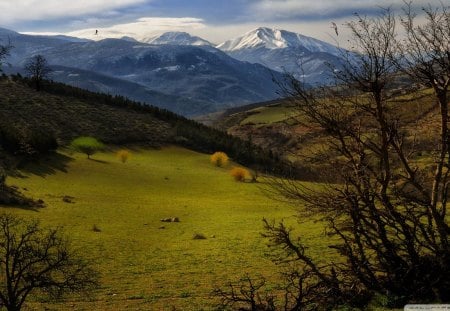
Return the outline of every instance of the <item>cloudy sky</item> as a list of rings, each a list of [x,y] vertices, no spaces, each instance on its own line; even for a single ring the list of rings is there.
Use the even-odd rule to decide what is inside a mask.
[[[265,26],[294,31],[333,43],[336,39],[330,22],[335,22],[340,28],[341,32],[345,36],[344,22],[350,20],[355,12],[365,15],[377,14],[381,7],[399,8],[403,4],[403,0],[203,0],[0,0],[0,26],[21,32],[36,33],[66,34],[84,37],[91,37],[97,28],[101,37],[115,37],[130,36],[140,38],[149,37],[167,31],[185,31],[202,37],[217,44],[260,26]],[[438,5],[441,0],[415,0],[414,5],[419,8],[427,4]]]

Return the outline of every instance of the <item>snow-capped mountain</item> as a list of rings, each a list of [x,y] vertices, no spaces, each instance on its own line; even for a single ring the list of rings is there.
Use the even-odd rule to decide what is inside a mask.
[[[82,40],[88,40],[99,41],[107,39],[120,39],[158,45],[162,45],[166,44],[173,45],[182,45],[205,46],[215,46],[204,39],[197,36],[193,36],[186,32],[172,31],[163,33],[158,35],[132,34],[128,34],[124,32],[119,32],[106,29],[102,29],[98,30],[94,29],[83,29],[85,30],[74,31],[67,34],[68,36],[80,38]]]
[[[205,46],[213,46],[210,42],[199,37],[190,35],[189,33],[183,32],[167,32],[160,35],[148,38],[141,39],[140,41],[145,43],[163,45],[163,44],[178,45],[182,45]]]
[[[253,63],[258,63],[277,71],[292,73],[306,82],[312,84],[326,84],[329,77],[329,65],[339,67],[343,51],[337,47],[325,42],[293,32],[282,30],[261,27],[246,33],[242,36],[225,42],[216,47],[220,49],[236,59]]]
[[[284,30],[274,29],[265,27],[261,27],[254,30],[247,32],[243,36],[230,40],[218,45],[217,48],[227,52],[234,52],[246,49],[254,49],[261,48],[272,49],[295,48],[304,48],[311,52],[324,52],[339,56],[340,52],[338,48],[328,43],[309,37],[296,33]]]

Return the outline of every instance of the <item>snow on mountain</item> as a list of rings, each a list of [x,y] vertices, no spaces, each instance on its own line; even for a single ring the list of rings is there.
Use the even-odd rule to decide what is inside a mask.
[[[261,27],[246,33],[242,36],[225,42],[216,47],[220,49],[236,59],[253,63],[258,63],[277,71],[293,73],[296,77],[304,80],[305,82],[313,84],[324,84],[329,83],[330,75],[328,71],[328,63],[335,67],[339,67],[343,51],[337,47],[325,42],[296,33],[283,30]]]
[[[148,38],[141,39],[140,41],[145,43],[163,45],[163,44],[178,45],[185,45],[202,46],[206,45],[207,46],[211,46],[211,43],[201,38],[196,36],[192,36],[185,32],[167,32],[160,35]]]
[[[296,33],[283,30],[261,27],[254,30],[247,32],[243,36],[230,40],[218,45],[217,48],[227,52],[232,52],[247,49],[254,49],[261,48],[272,49],[295,48],[304,48],[311,52],[324,52],[339,56],[340,52],[338,48],[328,43],[309,37]]]
[[[167,44],[172,45],[181,45],[204,46],[214,46],[209,42],[199,37],[188,34],[190,33],[173,31],[174,32],[166,32],[162,34],[154,36],[145,35],[127,34],[106,29],[97,30],[95,29],[85,29],[85,30],[70,32],[68,35],[91,40],[98,41],[106,39],[122,39],[130,41],[136,41],[144,43],[159,45]]]

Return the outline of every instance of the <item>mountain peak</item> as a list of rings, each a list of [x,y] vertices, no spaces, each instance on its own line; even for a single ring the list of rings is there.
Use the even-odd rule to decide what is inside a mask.
[[[202,46],[207,45],[211,46],[211,43],[197,36],[193,36],[186,32],[180,32],[174,31],[172,32],[166,32],[160,35],[154,37],[146,38],[140,41],[147,43],[160,45],[164,44],[179,45],[187,45]]]
[[[294,48],[302,48],[307,50],[310,52],[326,52],[335,55],[339,55],[339,50],[334,46],[325,42],[300,34],[280,29],[265,27],[259,27],[246,33],[240,37],[227,41],[217,46],[217,48],[227,52],[232,52],[244,50],[250,50],[263,48],[271,50],[275,49]]]
[[[231,51],[245,49],[249,49],[263,47],[268,49],[283,48],[288,46],[287,42],[282,38],[281,31],[279,30],[266,27],[260,27],[246,33],[242,36],[225,42],[216,47],[224,51]]]

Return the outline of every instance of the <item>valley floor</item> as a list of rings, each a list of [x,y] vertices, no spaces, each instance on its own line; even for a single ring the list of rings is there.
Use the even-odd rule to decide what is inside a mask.
[[[102,273],[101,288],[90,297],[70,297],[63,303],[49,303],[35,298],[28,303],[27,309],[65,310],[69,307],[76,310],[211,310],[216,302],[210,294],[215,285],[223,287],[228,281],[235,281],[247,273],[254,275],[263,274],[276,283],[278,270],[265,253],[267,249],[266,243],[260,235],[262,231],[262,218],[279,219],[295,215],[295,207],[269,199],[262,191],[264,180],[258,183],[237,183],[230,177],[229,168],[216,168],[209,161],[209,156],[179,148],[169,147],[161,150],[132,150],[131,158],[125,163],[121,163],[112,152],[95,154],[90,161],[83,154],[63,152],[22,169],[19,176],[8,179],[8,184],[18,186],[23,193],[36,199],[43,199],[47,206],[35,211],[7,208],[1,209],[30,218],[39,218],[45,226],[62,226],[73,242],[86,256],[93,259],[96,267]],[[319,254],[326,249],[322,228],[311,221],[303,224],[303,238],[314,245],[313,253]],[[179,217],[180,223],[164,223],[159,220],[170,217]],[[193,240],[194,233],[202,233],[207,239]]]

